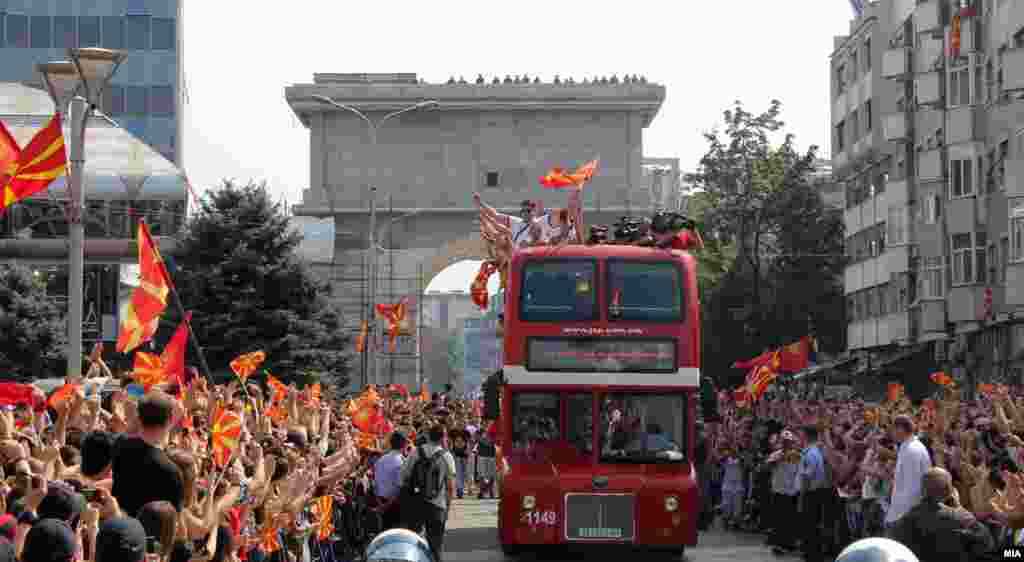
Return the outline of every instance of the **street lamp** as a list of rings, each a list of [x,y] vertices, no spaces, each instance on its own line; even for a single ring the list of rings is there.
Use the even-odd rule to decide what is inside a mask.
[[[99,48],[68,49],[69,61],[42,63],[37,67],[59,114],[67,108],[70,136],[64,140],[68,147],[70,165],[67,183],[69,200],[67,212],[69,231],[68,321],[67,378],[74,381],[81,377],[82,353],[84,262],[84,226],[82,218],[85,202],[84,192],[85,130],[90,116],[100,102],[104,89],[127,55],[119,51]]]
[[[370,269],[369,276],[369,294],[367,316],[367,322],[370,327],[369,339],[373,341],[375,336],[374,307],[377,290],[376,198],[377,186],[370,185],[370,222],[368,232],[369,238],[367,248]],[[360,118],[368,127],[373,148],[377,146],[379,129],[383,124],[391,119],[413,111],[437,107],[440,103],[436,100],[423,101],[385,115],[377,121],[371,120],[365,113],[350,105],[333,100],[327,96],[319,95],[313,95],[314,100],[353,114]],[[375,354],[371,355],[373,346],[364,344],[363,379],[364,385],[369,383],[369,365],[373,363],[373,383],[377,383],[378,373]]]

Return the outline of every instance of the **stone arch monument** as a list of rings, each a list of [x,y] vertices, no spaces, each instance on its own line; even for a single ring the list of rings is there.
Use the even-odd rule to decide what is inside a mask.
[[[285,99],[310,135],[310,185],[292,212],[299,216],[334,218],[336,235],[332,260],[314,269],[328,274],[338,296],[347,303],[341,307],[352,333],[356,333],[370,299],[382,303],[420,292],[444,268],[463,259],[481,259],[487,255],[474,222],[478,215],[470,194],[480,192],[486,201],[504,212],[516,213],[523,199],[542,199],[546,207],[564,206],[565,193],[538,188],[537,178],[553,166],[571,167],[600,156],[600,172],[587,187],[584,195],[585,223],[610,223],[618,216],[646,209],[650,195],[643,169],[642,136],[664,102],[665,87],[652,83],[632,82],[627,84],[570,82],[557,83],[425,83],[415,74],[359,74],[315,74],[312,82],[286,87]],[[417,384],[422,366],[422,355],[418,363],[406,360],[402,372],[374,382]],[[369,229],[369,209],[376,204],[377,241],[388,249],[367,251],[366,234]],[[372,253],[377,260],[377,292],[368,296],[366,256]]]

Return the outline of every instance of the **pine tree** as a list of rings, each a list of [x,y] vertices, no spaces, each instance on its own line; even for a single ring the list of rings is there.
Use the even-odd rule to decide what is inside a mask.
[[[66,325],[63,309],[46,295],[45,287],[35,280],[32,273],[21,265],[0,265],[0,333],[2,337],[0,348],[0,379],[27,381],[63,373],[64,349],[66,342]]]
[[[286,382],[295,381],[323,380],[343,387],[347,384],[351,338],[344,333],[339,314],[329,301],[330,286],[318,280],[295,253],[301,238],[279,204],[273,202],[264,184],[237,185],[226,179],[222,186],[205,197],[181,236],[181,250],[174,262],[173,273],[184,307],[193,312],[193,329],[205,352],[208,364],[215,373],[227,373],[229,362],[239,354],[260,350],[267,354],[266,368]],[[190,364],[198,364],[191,356]]]

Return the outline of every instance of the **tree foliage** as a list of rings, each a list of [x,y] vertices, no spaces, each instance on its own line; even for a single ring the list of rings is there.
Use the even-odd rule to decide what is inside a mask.
[[[63,309],[46,295],[45,286],[36,282],[31,271],[20,265],[0,265],[0,332],[3,336],[3,343],[0,347],[0,378],[23,381],[52,376],[55,371],[62,371],[66,341],[66,323]]]
[[[241,353],[261,350],[267,353],[266,368],[284,380],[323,380],[344,387],[347,382],[351,338],[344,333],[340,315],[329,302],[330,286],[316,279],[295,253],[301,239],[279,204],[273,202],[264,184],[237,185],[227,179],[220,188],[204,196],[197,214],[190,219],[181,237],[182,248],[174,276],[185,308],[193,312],[193,328],[204,349],[210,368],[215,371],[225,371],[230,361]]]
[[[731,362],[761,353],[764,349],[788,343],[816,329],[821,343],[840,350],[844,344],[843,299],[841,280],[843,232],[841,211],[827,208],[810,177],[815,168],[817,146],[800,153],[791,134],[784,134],[780,102],[773,101],[765,112],[757,114],[746,111],[739,102],[725,112],[723,128],[705,134],[709,149],[700,161],[699,172],[689,178],[701,192],[703,233],[707,242],[733,251],[717,258],[733,260],[730,267],[714,263],[706,281],[708,293],[703,300],[705,369],[739,378],[744,374],[730,371]],[[772,144],[781,134],[782,143]]]

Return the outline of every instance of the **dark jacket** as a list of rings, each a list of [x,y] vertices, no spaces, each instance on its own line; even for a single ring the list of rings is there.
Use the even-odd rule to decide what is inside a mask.
[[[905,544],[921,561],[966,562],[981,560],[995,548],[995,543],[990,531],[969,512],[962,508],[952,508],[932,500],[926,498],[899,521],[892,531],[891,538]]]

